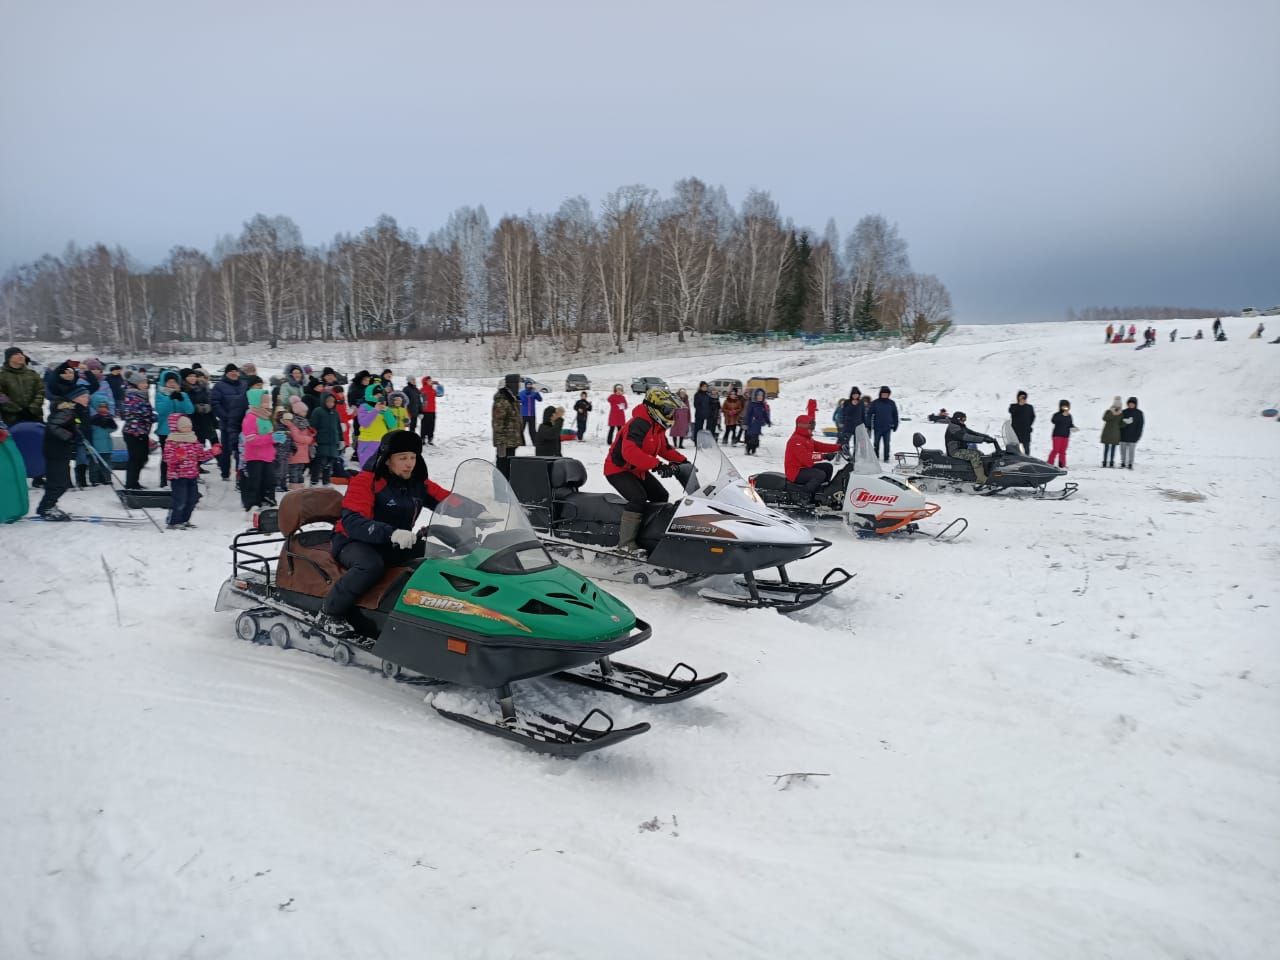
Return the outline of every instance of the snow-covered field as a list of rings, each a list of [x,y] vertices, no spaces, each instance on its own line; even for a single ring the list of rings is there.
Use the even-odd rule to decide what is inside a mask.
[[[1016,389],[1028,389],[1040,415],[1034,453],[1048,453],[1047,420],[1059,398],[1070,398],[1080,427],[1068,459],[1080,493],[1070,502],[1014,502],[942,494],[940,521],[967,515],[970,531],[956,544],[855,541],[835,525],[836,546],[795,571],[815,575],[838,563],[859,576],[825,603],[791,617],[717,607],[690,595],[611,585],[656,631],[625,659],[660,668],[682,659],[731,679],[698,699],[657,709],[611,699],[618,722],[652,721],[651,733],[575,763],[545,758],[438,719],[417,690],[315,657],[235,640],[231,616],[211,609],[242,517],[231,485],[211,480],[190,532],[25,523],[0,528],[4,606],[0,644],[0,958],[463,957],[1266,958],[1280,939],[1280,588],[1279,426],[1257,413],[1280,402],[1280,348],[1251,340],[1167,343],[1165,322],[1155,350],[1103,345],[1094,326],[961,327],[938,345],[873,353],[821,351],[635,360],[585,369],[599,387],[654,372],[676,383],[769,372],[784,380],[759,460],[733,455],[743,473],[780,465],[788,426],[812,395],[826,412],[852,386],[892,385],[905,417],[894,447],[904,449],[937,406],[966,410],[975,429],[997,430]],[[444,481],[463,458],[487,455],[491,379],[449,383],[430,470]],[[1101,413],[1114,394],[1139,396],[1148,423],[1134,472],[1099,469]],[[527,702],[553,697],[564,716],[584,712],[593,695],[533,681]],[[602,415],[582,445],[565,445],[600,480]],[[70,512],[118,512],[100,489],[63,498]],[[776,774],[826,773],[785,786]]]

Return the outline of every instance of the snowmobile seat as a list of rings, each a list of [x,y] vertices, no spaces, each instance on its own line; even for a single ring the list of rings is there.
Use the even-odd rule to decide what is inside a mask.
[[[920,448],[920,463],[923,465],[931,465],[951,466],[957,463],[967,465],[967,461],[961,460],[957,461],[950,457],[942,450]]]
[[[312,488],[288,493],[281,501],[278,516],[280,533],[286,537],[276,568],[276,584],[280,589],[322,598],[345,571],[330,552],[332,527],[341,517],[343,494],[328,488]],[[385,592],[409,573],[411,568],[404,566],[387,567],[378,582],[358,599],[358,606],[369,609],[378,609]],[[328,524],[323,528],[302,530],[310,524]]]

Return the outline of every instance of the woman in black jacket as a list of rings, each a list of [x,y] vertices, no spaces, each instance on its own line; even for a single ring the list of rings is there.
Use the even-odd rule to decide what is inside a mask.
[[[1028,395],[1026,391],[1021,390],[1017,393],[1015,403],[1010,405],[1008,409],[1012,429],[1023,448],[1024,453],[1031,455],[1031,446],[1032,429],[1035,419],[1035,408],[1027,402]]]
[[[1145,420],[1144,415],[1138,407],[1138,398],[1130,396],[1127,401],[1126,408],[1121,414],[1120,441],[1121,469],[1133,469],[1134,453],[1136,444],[1140,439],[1144,428]]]
[[[563,417],[563,408],[547,406],[544,410],[542,423],[535,432],[535,456],[560,457],[562,453],[560,434]]]

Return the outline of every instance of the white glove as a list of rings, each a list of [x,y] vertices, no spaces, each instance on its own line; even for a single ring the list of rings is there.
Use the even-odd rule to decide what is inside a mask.
[[[398,548],[404,550],[408,550],[412,548],[416,539],[414,533],[408,530],[398,529],[392,532],[390,538],[391,543]]]

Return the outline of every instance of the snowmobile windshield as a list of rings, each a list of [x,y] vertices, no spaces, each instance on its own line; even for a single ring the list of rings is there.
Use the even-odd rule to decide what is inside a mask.
[[[753,487],[746,482],[708,430],[698,433],[695,454],[685,487],[686,496],[720,500],[753,510],[764,512],[771,512]]]
[[[1002,449],[1007,452],[1016,453],[1027,453],[1022,449],[1020,440],[1014,431],[1010,419],[1006,419],[1003,424],[1002,431]]]
[[[854,431],[853,445],[854,461],[853,472],[865,475],[877,475],[881,473],[880,463],[873,450],[866,426],[859,424]]]
[[[507,480],[492,463],[471,458],[459,465],[454,477],[451,493],[433,511],[425,533],[428,539],[443,545],[455,557],[469,556],[482,569],[496,573],[524,573],[551,568],[556,564],[545,551]]]

